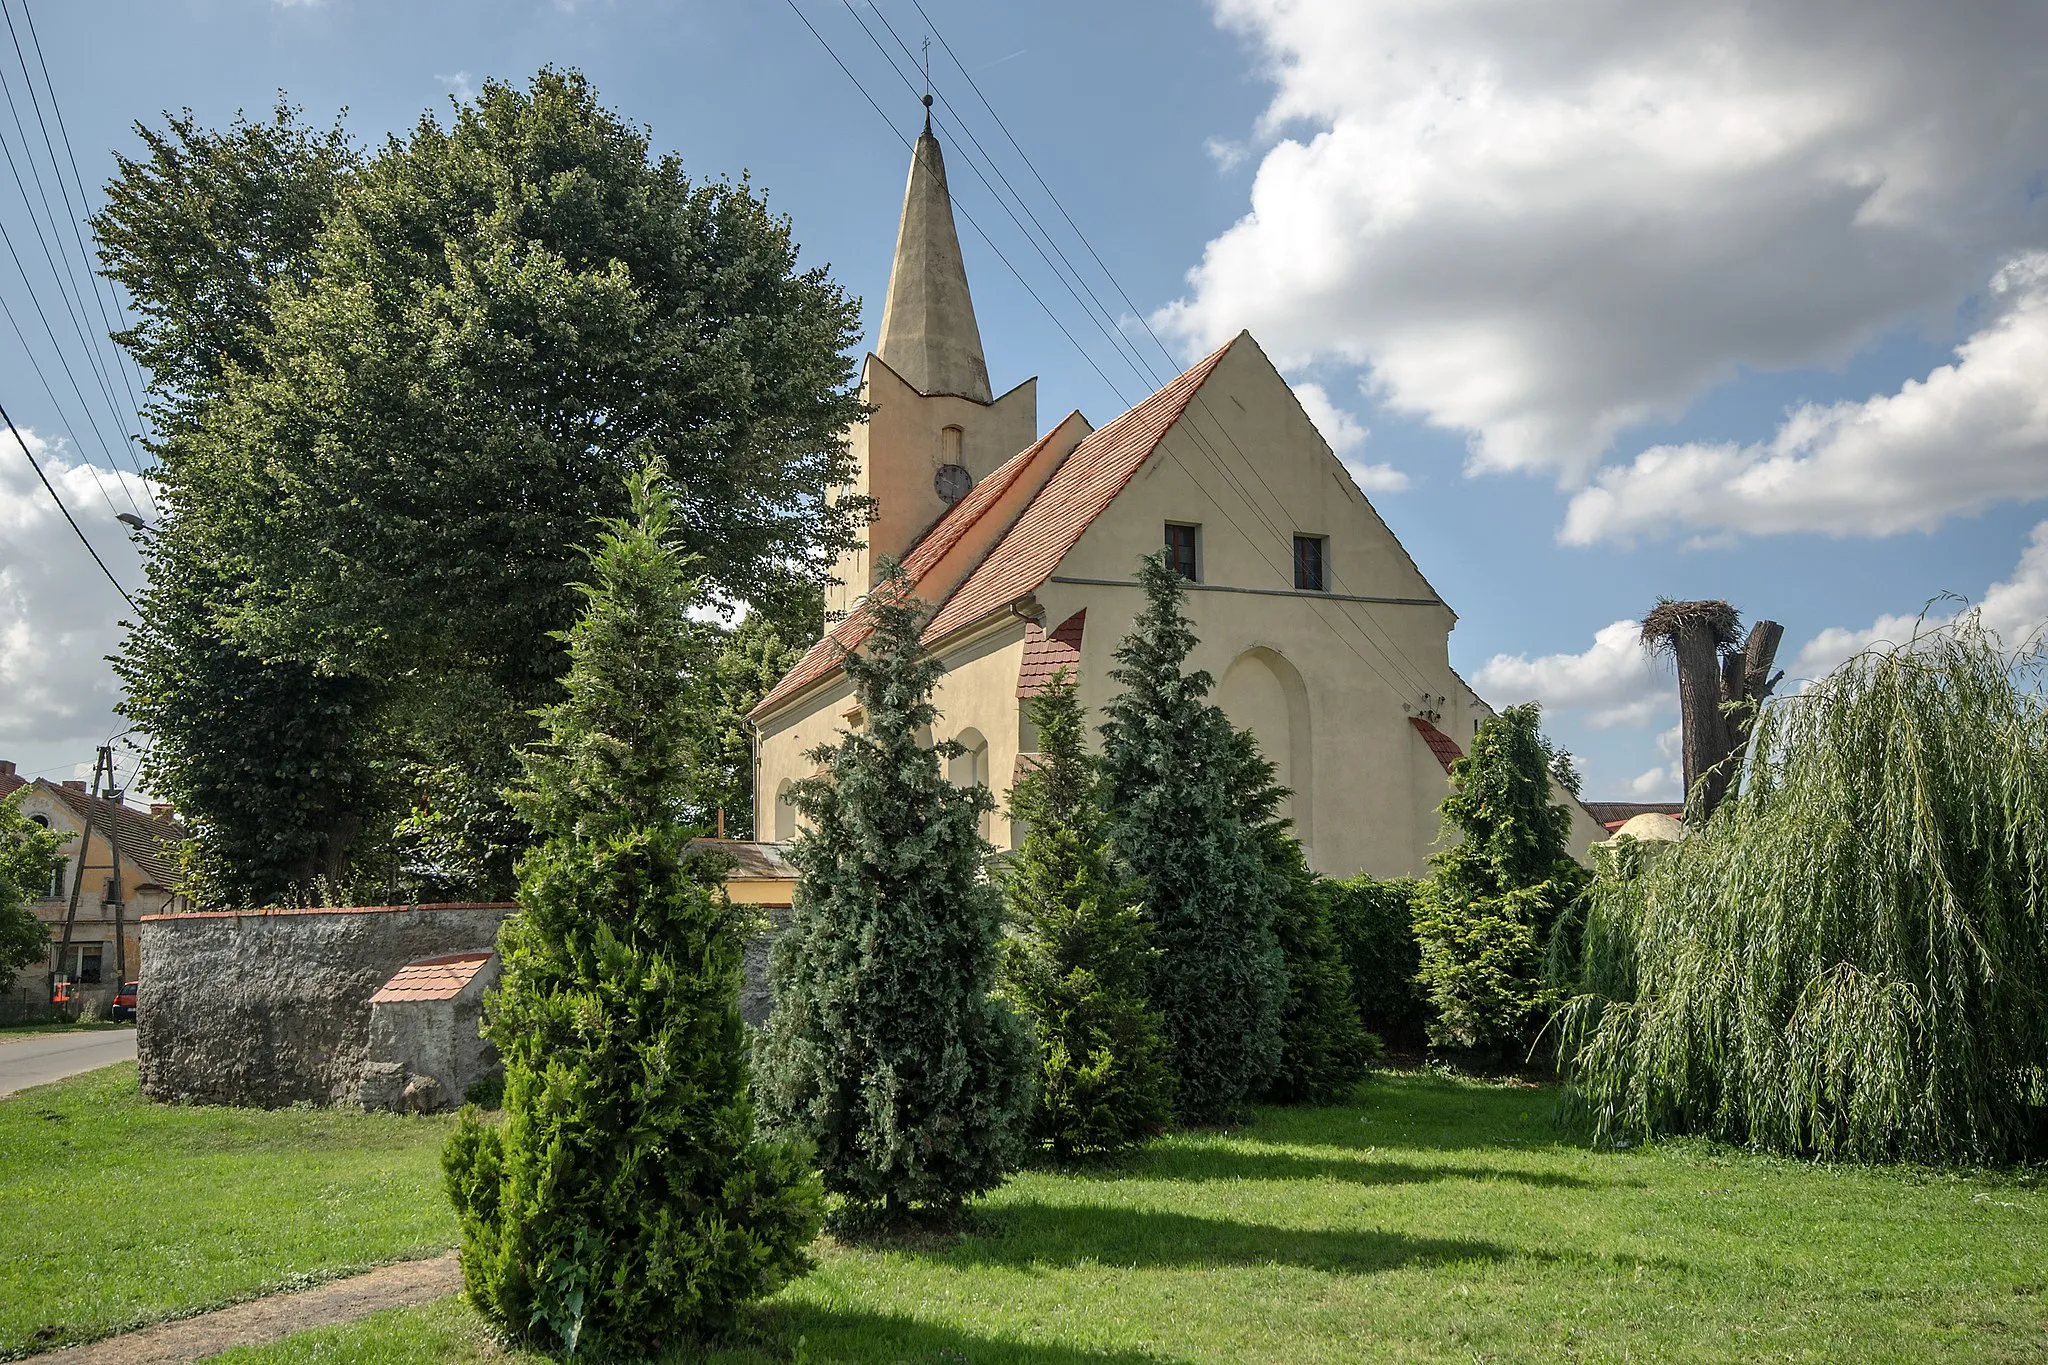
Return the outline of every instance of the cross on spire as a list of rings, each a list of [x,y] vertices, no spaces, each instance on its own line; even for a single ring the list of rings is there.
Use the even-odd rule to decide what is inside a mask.
[[[924,135],[929,137],[932,133],[931,110],[933,103],[929,71],[929,59],[930,39],[928,35],[922,42],[923,56],[924,90],[922,101],[925,110]]]

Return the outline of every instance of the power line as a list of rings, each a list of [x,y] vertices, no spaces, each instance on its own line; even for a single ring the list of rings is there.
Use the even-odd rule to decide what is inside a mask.
[[[912,4],[982,104],[1057,210],[1136,319],[1151,338],[1171,368],[1177,373],[1179,365],[1098,253],[1015,138],[945,38],[918,0],[912,0]]]
[[[1128,406],[1128,401],[1056,315],[964,206],[957,205],[961,214],[985,244],[1010,271],[1027,293],[1121,402]],[[793,0],[785,0],[786,4],[812,34],[899,140],[914,152],[914,147],[895,126],[894,122]]]
[[[22,142],[23,158],[28,162],[43,208],[43,219],[37,218],[11,149],[7,149],[7,159],[44,255],[88,362],[98,381],[100,390],[116,420],[117,430],[121,426],[119,405],[113,398],[98,351],[87,336],[82,303],[68,268],[59,268],[56,257],[61,251],[61,234],[57,228],[57,217],[48,199],[39,164],[35,158],[4,70],[0,70],[0,95],[4,95]],[[48,221],[52,235],[58,238],[59,250],[54,253],[43,231],[43,221]],[[36,110],[40,121],[39,103]]]
[[[3,421],[66,521],[108,580],[131,608],[139,613],[139,608],[110,570],[77,523],[52,484],[4,407],[0,405],[0,421]]]
[[[52,387],[11,308],[6,301],[4,292],[0,292],[0,315],[5,317],[21,345],[28,361],[58,417],[60,425],[64,427],[67,433],[75,430],[75,424],[71,423]],[[99,470],[86,457],[85,465],[92,473],[96,485],[110,510],[117,518],[120,514],[99,475]],[[5,225],[0,223],[0,242],[5,240]],[[139,509],[129,495],[131,506],[139,516]],[[72,437],[74,445],[79,443]],[[74,379],[74,392],[77,387]],[[45,319],[46,331],[48,325]]]
[[[33,20],[29,0],[20,0],[24,20],[30,33],[32,45],[37,54],[38,64],[72,173],[72,180],[78,188],[79,206],[72,211],[61,170],[55,163],[54,149],[51,150],[52,164],[65,195],[67,210],[72,216],[71,220],[74,240],[78,247],[88,283],[92,288],[93,297],[110,342],[115,329],[113,319],[108,313],[99,285],[104,282],[107,295],[113,299],[115,312],[125,314],[121,299],[111,280],[104,280],[93,268],[91,256],[84,242],[81,227],[88,201],[87,194],[68,130]],[[115,345],[115,371],[119,373],[133,410],[139,421],[144,413],[135,388],[129,381],[129,371],[135,369],[135,362],[124,349]],[[160,516],[161,510],[145,478],[144,491]],[[26,65],[16,36],[15,45],[27,79]],[[28,77],[30,89],[33,94],[33,79]],[[0,8],[4,8],[5,0],[0,0]],[[10,34],[12,28],[10,11]],[[141,374],[136,370],[136,379]]]
[[[1382,644],[1354,623],[1353,628],[1360,639],[1386,662],[1389,666],[1409,680],[1406,684],[1396,684],[1369,659],[1323,611],[1320,604],[1310,600],[1310,606],[1318,621],[1331,631],[1332,635],[1342,644],[1385,685],[1396,695],[1400,695],[1410,686],[1419,687],[1420,691],[1428,692],[1428,686],[1415,671],[1412,663],[1398,650]],[[965,77],[983,103],[1018,153],[1025,162],[1067,222],[1070,228],[1088,251],[1098,267],[1145,327],[1147,332],[1171,365],[1178,365],[1171,354],[1143,318],[1120,285],[1075,223],[1070,215],[1045,183],[1043,178],[1029,160],[994,110],[973,80],[971,75],[934,26],[934,32]],[[1202,454],[1216,469],[1225,482],[1236,490],[1238,496],[1279,541],[1285,542],[1287,536],[1267,514],[1264,508],[1245,485],[1231,473],[1229,465],[1205,435],[1191,421],[1185,429]],[[1129,402],[1114,383],[1110,381],[1085,348],[1081,347],[1071,333],[1027,282],[1016,268],[994,243],[966,209],[961,205],[962,215],[967,218],[976,231],[1018,279],[1032,297],[1054,322],[1059,329],[1083,356],[1098,375],[1122,403],[1128,408]],[[1047,244],[1052,246],[1053,252],[1065,261],[1075,280],[1081,280],[1080,272],[1052,240],[1051,235],[1015,188],[1002,173],[994,160],[961,120],[958,126],[970,145],[987,160],[993,173],[1008,189],[1024,212],[1038,227]],[[1091,321],[1095,321],[1095,314],[1081,298],[1067,278],[1051,260],[1045,256],[1045,252],[1032,237],[1030,232],[1010,209],[1001,194],[983,173],[971,154],[965,156],[969,167],[997,201],[1043,258],[1047,259],[1047,264],[1061,280],[1068,291],[1090,316]],[[854,74],[830,44],[794,3],[794,0],[787,0],[791,8],[797,12],[799,18],[811,32],[840,68],[859,89],[870,105],[889,125],[900,141],[908,142],[896,128],[873,96]],[[1250,535],[1230,512],[1226,504],[1209,492],[1192,470],[1188,470],[1189,475],[1196,485],[1255,552],[1284,579],[1287,575],[1283,567],[1261,547],[1261,538]],[[1239,458],[1238,463],[1244,465],[1266,490],[1268,496],[1281,506],[1284,513],[1285,503],[1251,464],[1221,421],[1217,419],[1200,394],[1196,393],[1193,397],[1196,405],[1215,425],[1224,438],[1236,452]],[[864,33],[875,46],[890,67],[906,85],[914,96],[919,93],[917,85],[906,76],[878,39],[853,7],[851,0],[841,0]],[[1156,385],[1158,381],[1156,374],[1148,376],[1149,364],[1132,362],[1137,350],[1133,346],[1127,356],[1123,350],[1119,349],[1117,354],[1143,378]],[[875,4],[873,0],[869,0],[870,6],[874,8],[877,16],[902,48],[907,56],[911,56],[901,37]],[[1117,338],[1122,338],[1125,346],[1130,346],[1128,338],[1124,337],[1120,328],[1116,328],[1113,336],[1109,331],[1104,334],[1112,338],[1112,345],[1115,349]],[[948,111],[959,117],[959,112],[950,101],[945,101]],[[924,14],[921,3],[918,8],[929,24],[929,16]],[[1093,297],[1093,290],[1088,288],[1085,283],[1081,286]],[[1101,322],[1096,322],[1097,328],[1101,330]],[[1098,300],[1094,307],[1102,308]],[[967,148],[963,146],[962,151],[966,154]],[[1106,317],[1108,310],[1102,309]],[[916,60],[912,55],[913,66]],[[939,97],[944,100],[943,92]]]
[[[939,86],[930,88],[954,120],[953,126],[965,141],[957,146],[972,171],[1102,335],[1113,351],[1141,382],[1156,389],[1162,381],[1120,331],[1079,272],[1042,223]],[[870,31],[849,0],[841,1],[914,95],[918,90]],[[874,0],[866,0],[870,8],[915,67],[915,55]],[[988,176],[993,175],[1030,221],[1028,228]],[[989,169],[985,175],[975,158],[977,154]],[[1110,318],[1106,328],[1101,317]],[[1081,290],[1089,291],[1084,300]]]

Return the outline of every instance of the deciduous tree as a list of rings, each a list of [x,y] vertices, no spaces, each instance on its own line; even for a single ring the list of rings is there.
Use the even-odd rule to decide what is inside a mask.
[[[597,520],[623,512],[622,478],[650,457],[664,460],[679,488],[676,528],[717,597],[767,600],[819,575],[853,534],[862,508],[821,498],[848,470],[842,431],[859,410],[846,350],[857,335],[857,306],[819,269],[799,268],[790,228],[745,181],[694,181],[598,99],[580,74],[546,70],[524,90],[492,81],[444,126],[430,117],[366,158],[280,118],[210,136],[176,119],[143,159],[124,162],[98,226],[111,272],[135,294],[145,317],[128,342],[157,371],[162,520],[146,551],[152,589],[124,664],[160,734],[150,779],[243,858],[263,842],[243,809],[220,799],[239,761],[197,742],[252,661],[278,699],[311,691],[311,717],[348,715],[320,738],[255,727],[245,743],[254,766],[292,767],[301,749],[333,755],[335,808],[311,812],[291,844],[318,843],[329,876],[348,870],[350,841],[438,891],[501,895],[524,834],[498,795],[565,663],[558,636],[575,614],[576,550]],[[218,640],[221,667],[182,672],[178,661]],[[298,865],[281,861],[255,880],[295,879]]]

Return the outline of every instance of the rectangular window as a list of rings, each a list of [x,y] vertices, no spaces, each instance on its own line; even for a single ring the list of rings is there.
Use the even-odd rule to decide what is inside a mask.
[[[1326,565],[1326,538],[1297,535],[1294,539],[1294,587],[1299,590],[1322,592],[1328,590]]]
[[[1169,523],[1165,527],[1165,540],[1170,566],[1183,577],[1191,581],[1199,581],[1199,571],[1196,526]]]
[[[82,985],[97,985],[101,983],[103,945],[96,944],[74,945],[74,970],[72,974],[73,981]]]
[[[58,859],[48,899],[55,900],[63,899],[66,894],[68,866],[68,859]]]

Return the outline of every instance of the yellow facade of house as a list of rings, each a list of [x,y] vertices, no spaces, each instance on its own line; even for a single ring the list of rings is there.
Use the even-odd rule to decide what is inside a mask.
[[[184,834],[165,807],[146,813],[122,803],[91,797],[82,782],[20,781],[11,762],[0,762],[0,798],[17,791],[22,815],[64,837],[63,862],[47,894],[30,905],[51,936],[48,959],[22,968],[12,985],[15,991],[41,995],[56,981],[71,983],[82,996],[103,1002],[123,980],[136,980],[141,970],[139,917],[182,909],[182,899],[171,890],[176,846]]]

